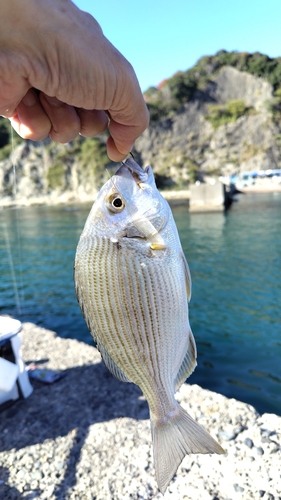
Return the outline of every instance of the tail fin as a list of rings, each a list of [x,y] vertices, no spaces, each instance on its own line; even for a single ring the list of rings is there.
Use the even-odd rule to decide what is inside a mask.
[[[175,414],[164,422],[159,423],[151,421],[152,438],[153,440],[154,460],[157,484],[162,494],[165,494],[166,489],[177,470],[185,455],[192,453],[204,453],[202,454],[215,453],[222,454],[226,451],[211,437],[209,433],[196,423],[179,404]]]

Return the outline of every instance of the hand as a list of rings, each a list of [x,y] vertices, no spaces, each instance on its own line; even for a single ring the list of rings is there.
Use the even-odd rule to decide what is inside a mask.
[[[13,127],[24,139],[41,140],[49,135],[55,141],[64,143],[72,140],[79,134],[87,137],[97,135],[108,127],[110,135],[107,145],[108,156],[115,161],[120,161],[129,153],[136,139],[148,125],[148,112],[133,68],[128,62],[104,36],[99,25],[92,16],[80,10],[69,0],[0,0],[1,23],[0,36],[0,114],[10,119]]]

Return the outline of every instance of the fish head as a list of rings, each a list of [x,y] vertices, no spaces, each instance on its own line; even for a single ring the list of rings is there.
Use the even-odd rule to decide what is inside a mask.
[[[123,162],[116,172],[104,185],[101,189],[98,195],[87,220],[84,231],[96,235],[118,239],[122,237],[131,238],[139,238],[147,242],[153,250],[160,250],[166,247],[160,232],[168,221],[170,209],[166,201],[159,192],[156,186],[152,169],[149,165],[144,170],[131,158]]]

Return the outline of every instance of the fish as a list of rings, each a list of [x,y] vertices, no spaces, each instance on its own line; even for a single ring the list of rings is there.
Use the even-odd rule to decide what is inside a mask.
[[[104,362],[111,373],[121,381],[134,383],[140,388],[149,405],[155,471],[158,488],[163,495],[186,454],[194,453],[224,453],[223,449],[204,428],[197,423],[175,399],[175,393],[195,369],[197,356],[195,342],[189,322],[188,305],[191,295],[191,275],[183,251],[175,222],[169,205],[157,189],[151,165],[144,169],[132,158],[127,158],[100,190],[87,219],[76,250],[74,269],[74,278],[77,298],[86,322]]]

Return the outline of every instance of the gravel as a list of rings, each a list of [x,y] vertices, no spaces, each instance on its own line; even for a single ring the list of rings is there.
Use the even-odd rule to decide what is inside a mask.
[[[35,363],[42,367],[63,370],[65,376],[51,385],[32,380],[34,391],[28,399],[18,401],[0,413],[0,498],[4,500],[26,499],[71,500],[159,500],[163,498],[156,485],[154,474],[148,407],[139,389],[132,384],[125,384],[113,378],[101,361],[98,351],[93,347],[78,341],[57,337],[55,333],[26,322],[23,326],[22,338],[24,359],[27,365]],[[176,397],[196,420],[208,430],[224,447],[226,454],[218,456],[190,455],[185,458],[164,496],[168,500],[227,500],[246,499],[281,500],[281,417],[273,414],[259,415],[254,408],[246,404],[203,389],[196,385],[183,384]]]

